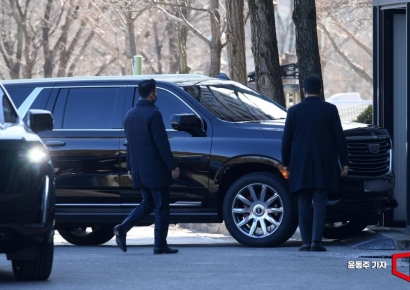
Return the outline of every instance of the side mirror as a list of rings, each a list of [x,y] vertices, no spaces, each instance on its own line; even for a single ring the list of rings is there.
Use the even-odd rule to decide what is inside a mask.
[[[28,119],[28,127],[35,133],[37,133],[41,131],[52,130],[54,121],[53,117],[51,113],[51,112],[44,110],[32,109],[28,111],[27,121]]]
[[[180,131],[184,131],[189,133],[193,136],[196,137],[200,137],[205,135],[205,133],[202,127],[202,121],[197,115],[189,113],[184,113],[186,114],[176,114],[172,115],[171,120],[171,125],[174,130]]]

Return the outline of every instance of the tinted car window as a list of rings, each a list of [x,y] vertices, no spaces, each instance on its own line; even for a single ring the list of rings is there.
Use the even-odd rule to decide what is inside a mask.
[[[62,125],[62,129],[109,129],[113,128],[113,121],[116,111],[115,107],[118,103],[117,100],[119,97],[119,88],[109,88],[105,87],[103,88],[78,88],[70,89],[67,96],[65,110]],[[58,106],[59,101],[58,99],[56,106]]]
[[[18,109],[22,105],[29,95],[33,92],[34,88],[9,88],[7,90],[15,105]],[[33,101],[33,103],[28,105],[27,109],[45,109],[48,99],[52,90],[52,88],[43,88],[38,94]],[[20,117],[24,117],[23,120],[27,122],[27,111],[26,111],[22,113],[24,116],[21,115]]]
[[[228,84],[216,85],[202,85],[184,86],[183,89],[187,92],[218,118],[225,121],[237,122],[250,121],[273,120],[286,118],[286,111],[281,108],[274,102],[268,98],[244,86]]]
[[[9,100],[2,89],[0,87],[0,101],[1,99],[0,108],[0,123],[5,123],[3,122],[12,123],[16,123],[17,119],[17,115],[14,109]]]
[[[157,100],[155,103],[162,115],[166,130],[167,129],[173,129],[170,122],[172,115],[176,114],[187,113],[194,113],[183,101],[173,94],[163,89],[159,88],[157,90]],[[138,91],[136,88],[135,93],[134,104],[139,98]]]
[[[7,90],[9,94],[13,100],[14,105],[15,103],[16,108],[19,108],[20,106],[24,101],[30,94],[30,93],[35,89],[31,87],[27,88],[14,88],[6,87]]]

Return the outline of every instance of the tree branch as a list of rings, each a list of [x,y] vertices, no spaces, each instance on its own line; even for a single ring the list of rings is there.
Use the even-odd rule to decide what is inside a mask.
[[[116,57],[112,57],[109,61],[105,63],[100,67],[95,75],[96,76],[100,76],[103,71],[110,65],[116,61],[117,59]]]
[[[329,39],[331,43],[335,50],[342,58],[348,65],[350,67],[361,77],[371,84],[373,83],[373,81],[372,77],[365,72],[360,66],[356,64],[350,59],[345,55],[336,43],[334,39],[331,35],[327,29],[321,22],[317,22],[318,25],[324,32]]]
[[[211,41],[197,29],[191,24],[189,23],[183,15],[181,15],[181,18],[176,16],[172,14],[167,11],[163,7],[159,6],[157,8],[164,12],[166,16],[186,26],[197,36],[204,41],[209,45],[211,44]]]
[[[336,17],[329,12],[328,12],[330,17],[335,23],[339,29],[340,29],[345,33],[347,34],[350,39],[351,39],[360,47],[371,57],[373,57],[372,50],[368,47],[356,37],[349,31],[338,21]]]

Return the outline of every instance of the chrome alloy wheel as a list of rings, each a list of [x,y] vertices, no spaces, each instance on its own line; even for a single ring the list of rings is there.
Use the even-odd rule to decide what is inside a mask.
[[[243,187],[236,195],[232,204],[232,217],[238,229],[246,235],[252,238],[265,238],[275,232],[279,227],[283,218],[284,213],[282,200],[276,191],[271,187],[265,184],[255,183]]]

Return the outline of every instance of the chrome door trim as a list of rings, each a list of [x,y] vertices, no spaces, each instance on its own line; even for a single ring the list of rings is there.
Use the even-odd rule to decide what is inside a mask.
[[[139,203],[125,204],[126,203],[116,204],[74,204],[68,203],[70,204],[56,204],[56,207],[60,207],[58,208],[65,207],[118,207],[118,208],[126,206],[133,206],[135,207],[139,205]],[[174,203],[170,204],[169,203],[170,207],[200,207],[202,206],[202,202],[193,201],[195,202],[187,201],[179,201]]]

